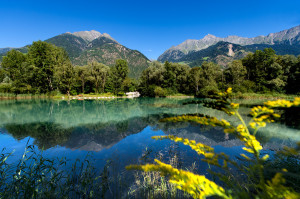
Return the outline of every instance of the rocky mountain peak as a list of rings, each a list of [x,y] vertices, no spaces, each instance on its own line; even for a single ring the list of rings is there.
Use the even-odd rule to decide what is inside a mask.
[[[78,37],[80,37],[85,40],[90,42],[91,41],[101,36],[102,34],[100,32],[93,30],[89,31],[83,31],[71,33],[74,35]]]
[[[214,39],[217,38],[217,37],[211,34],[207,34],[203,39],[204,40]]]
[[[99,37],[105,37],[117,43],[119,43],[114,39],[109,35],[110,34],[105,33],[104,33]]]
[[[199,40],[191,40],[189,39],[178,45],[169,49],[159,56],[158,61],[171,61],[175,62],[183,57],[189,53],[202,50],[214,45],[221,41],[227,42],[244,46],[249,45],[287,45],[285,44],[292,45],[300,45],[300,25],[289,29],[274,33],[270,33],[269,35],[265,36],[259,36],[250,38],[233,35],[225,37],[226,38],[217,37],[211,34],[208,34],[203,38]]]

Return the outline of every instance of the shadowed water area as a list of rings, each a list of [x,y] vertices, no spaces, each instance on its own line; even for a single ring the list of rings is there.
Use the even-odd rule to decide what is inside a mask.
[[[221,128],[205,126],[192,123],[163,123],[158,120],[168,117],[185,114],[201,114],[214,116],[220,119],[226,119],[234,124],[238,124],[236,119],[229,117],[222,112],[204,107],[200,104],[192,103],[194,99],[145,98],[144,98],[135,99],[117,99],[109,101],[104,100],[66,101],[42,100],[14,100],[0,101],[0,149],[5,148],[6,153],[14,150],[14,154],[10,161],[18,160],[22,155],[26,145],[35,145],[37,150],[43,150],[43,154],[48,157],[66,157],[71,162],[77,159],[84,159],[88,153],[92,153],[96,165],[101,170],[109,159],[119,163],[115,170],[122,171],[126,165],[140,162],[146,151],[152,154],[151,159],[161,153],[166,160],[173,154],[169,152],[172,147],[184,164],[189,165],[196,161],[204,172],[207,165],[199,163],[200,157],[188,147],[181,144],[175,144],[169,140],[157,141],[150,138],[155,135],[174,135],[186,138],[212,146],[218,152],[224,152],[234,157],[242,152],[242,143],[232,135],[225,134]],[[281,119],[274,123],[268,125],[258,133],[258,138],[267,153],[271,153],[285,146],[295,146],[295,143],[300,141],[300,113],[299,108],[293,108],[286,110],[276,110],[283,115]],[[239,111],[248,121],[250,109],[253,105],[262,104],[262,101],[249,101],[244,100]]]

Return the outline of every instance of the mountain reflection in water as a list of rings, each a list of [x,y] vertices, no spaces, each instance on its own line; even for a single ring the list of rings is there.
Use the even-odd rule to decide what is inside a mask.
[[[108,101],[78,101],[74,100],[70,101],[35,100],[7,101],[0,101],[0,126],[2,132],[6,135],[12,136],[17,142],[28,137],[33,138],[33,144],[44,150],[59,147],[63,150],[68,149],[75,150],[100,152],[105,149],[109,149],[114,146],[118,149],[118,143],[128,136],[135,136],[147,128],[152,132],[161,132],[168,135],[174,135],[186,138],[212,146],[220,146],[228,148],[241,146],[241,142],[232,135],[224,134],[221,128],[199,125],[191,123],[162,123],[159,119],[184,114],[202,114],[209,115],[229,120],[233,123],[238,122],[234,119],[231,119],[222,112],[202,107],[200,104],[190,103],[191,99],[182,99],[142,98],[138,99],[119,99]],[[263,144],[265,149],[277,150],[284,145],[291,145],[300,140],[299,127],[299,112],[297,108],[296,109],[280,110],[283,115],[281,123],[271,124],[266,130],[259,133],[258,138]],[[250,109],[246,105],[241,107],[241,112],[246,117]],[[10,146],[14,145],[13,141],[10,141]],[[140,139],[146,139],[142,134]],[[132,144],[139,145],[138,141]]]

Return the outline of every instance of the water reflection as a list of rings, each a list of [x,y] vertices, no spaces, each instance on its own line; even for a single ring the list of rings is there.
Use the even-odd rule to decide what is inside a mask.
[[[11,134],[15,139],[20,140],[21,140],[29,136],[29,137],[34,138],[34,144],[39,147],[37,148],[43,149],[47,149],[57,145],[62,145],[70,139],[72,131],[72,128],[66,129],[64,128],[60,125],[54,123],[48,122],[42,122],[40,123],[18,124],[9,124],[5,125],[5,128],[9,134]]]
[[[190,123],[162,123],[158,121],[162,118],[184,114],[202,114],[214,116],[227,119],[235,124],[236,120],[228,118],[228,116],[221,112],[203,107],[199,104],[191,103],[190,99],[178,100],[180,99],[163,99],[143,98],[141,99],[120,99],[108,101],[60,101],[44,100],[0,101],[0,127],[6,130],[1,130],[12,136],[17,140],[21,140],[28,137],[34,138],[34,144],[40,148],[47,149],[58,146],[73,150],[94,151],[98,152],[104,149],[109,149],[117,144],[126,137],[137,134],[143,131],[146,127],[150,127],[151,131],[161,131],[165,134],[170,134],[186,138],[212,146],[235,147],[241,145],[240,141],[233,136],[228,134],[224,134],[221,128],[198,125]],[[279,123],[272,124],[266,129],[258,134],[258,138],[266,148],[275,150],[284,145],[291,145],[300,140],[299,127],[299,108],[294,109],[280,110],[283,116]],[[241,109],[241,113],[245,116],[248,114],[250,105],[246,104]]]

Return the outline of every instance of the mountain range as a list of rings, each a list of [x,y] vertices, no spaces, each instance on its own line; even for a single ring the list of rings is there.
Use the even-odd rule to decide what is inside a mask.
[[[72,33],[66,32],[68,33],[61,34],[46,40],[45,41],[53,44],[66,50],[71,60],[74,65],[85,65],[89,62],[94,61],[100,62],[109,66],[114,65],[117,59],[123,59],[128,62],[129,72],[129,77],[138,77],[144,69],[148,68],[149,62],[148,58],[138,51],[136,50],[132,50],[122,45],[111,37],[109,34],[105,33],[101,34],[100,32],[93,30],[89,31],[83,31]],[[0,56],[4,54],[13,48],[2,48],[0,51]],[[26,53],[28,49],[28,46],[16,49],[24,53]]]
[[[167,61],[172,62],[182,62],[194,66],[200,66],[205,61],[212,61],[224,67],[231,61],[245,57],[248,53],[267,48],[273,48],[277,54],[283,55],[285,54],[300,55],[300,25],[295,27],[275,33],[271,33],[266,36],[259,36],[250,38],[235,36],[230,36],[223,38],[209,34],[199,40],[195,40],[189,39],[176,46],[173,46],[158,57],[158,61],[163,62]],[[114,65],[116,59],[123,59],[127,60],[129,68],[129,77],[138,78],[142,71],[148,67],[150,62],[148,58],[137,50],[132,50],[124,46],[110,36],[109,34],[92,30],[90,31],[83,31],[71,33],[69,32],[58,35],[46,40],[45,41],[65,49],[74,65],[85,65],[92,61],[100,62],[110,66]],[[0,62],[3,55],[13,48],[0,48]],[[28,52],[28,46],[16,49],[24,53]]]
[[[242,37],[236,36],[230,36],[223,38],[219,37],[209,34],[203,38],[199,40],[195,40],[189,39],[180,44],[176,46],[173,46],[158,57],[158,61],[165,62],[163,61],[178,62],[185,62],[192,65],[198,64],[202,61],[213,61],[219,64],[224,65],[230,61],[241,58],[250,52],[254,52],[256,50],[261,50],[265,48],[271,47],[275,50],[277,54],[289,54],[300,55],[300,25],[295,27],[275,33],[271,33],[266,36],[259,36],[251,38]]]

